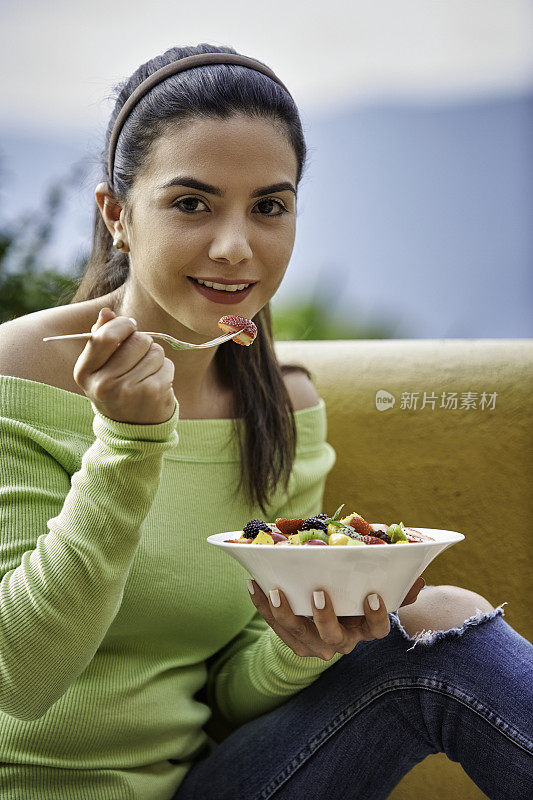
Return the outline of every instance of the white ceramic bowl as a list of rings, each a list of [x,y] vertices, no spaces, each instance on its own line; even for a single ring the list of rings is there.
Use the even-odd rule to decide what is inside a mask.
[[[267,596],[271,589],[279,588],[284,592],[295,615],[313,616],[312,592],[323,588],[331,599],[337,616],[364,615],[363,600],[369,593],[376,592],[381,596],[389,612],[397,611],[411,586],[435,557],[449,547],[465,538],[463,534],[453,531],[409,526],[433,538],[434,542],[400,543],[391,545],[339,546],[263,545],[228,543],[224,540],[241,538],[242,531],[232,531],[210,535],[206,540],[234,558],[245,568]]]

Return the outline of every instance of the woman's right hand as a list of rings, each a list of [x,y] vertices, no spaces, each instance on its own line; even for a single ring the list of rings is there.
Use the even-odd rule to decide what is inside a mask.
[[[176,401],[172,386],[175,368],[173,362],[165,356],[164,348],[148,334],[135,331],[136,326],[131,318],[116,315],[110,308],[104,307],[91,329],[93,335],[76,361],[73,372],[74,380],[103,415],[120,422],[139,424],[157,424],[168,420],[174,413]]]

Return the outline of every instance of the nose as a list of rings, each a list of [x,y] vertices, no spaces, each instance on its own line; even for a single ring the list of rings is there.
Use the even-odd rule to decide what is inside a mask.
[[[212,260],[225,261],[231,264],[236,264],[252,258],[253,252],[249,242],[245,224],[240,224],[235,221],[222,227],[211,243],[209,250],[209,255]]]

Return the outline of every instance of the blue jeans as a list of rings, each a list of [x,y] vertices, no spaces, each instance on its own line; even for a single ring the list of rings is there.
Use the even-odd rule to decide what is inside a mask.
[[[459,762],[467,774],[491,800],[531,800],[533,796],[533,645],[503,620],[503,604],[492,612],[472,616],[459,628],[409,637],[395,613],[389,613],[392,629],[386,638],[362,643],[278,708],[240,727],[193,765],[172,800],[323,800],[328,796],[341,800],[385,800],[406,773],[430,754],[444,752],[451,761]]]

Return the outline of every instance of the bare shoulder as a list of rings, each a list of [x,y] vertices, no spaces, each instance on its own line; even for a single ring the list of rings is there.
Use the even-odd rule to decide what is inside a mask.
[[[40,310],[9,321],[0,325],[0,375],[18,377],[51,385],[81,394],[72,374],[74,365],[85,344],[85,340],[68,340],[64,342],[42,342],[43,337],[88,331],[94,320],[87,302],[71,304]],[[91,318],[89,328],[84,327]]]
[[[291,369],[283,373],[285,384],[295,411],[317,406],[319,404],[320,398],[314,385],[306,373],[298,369]]]

